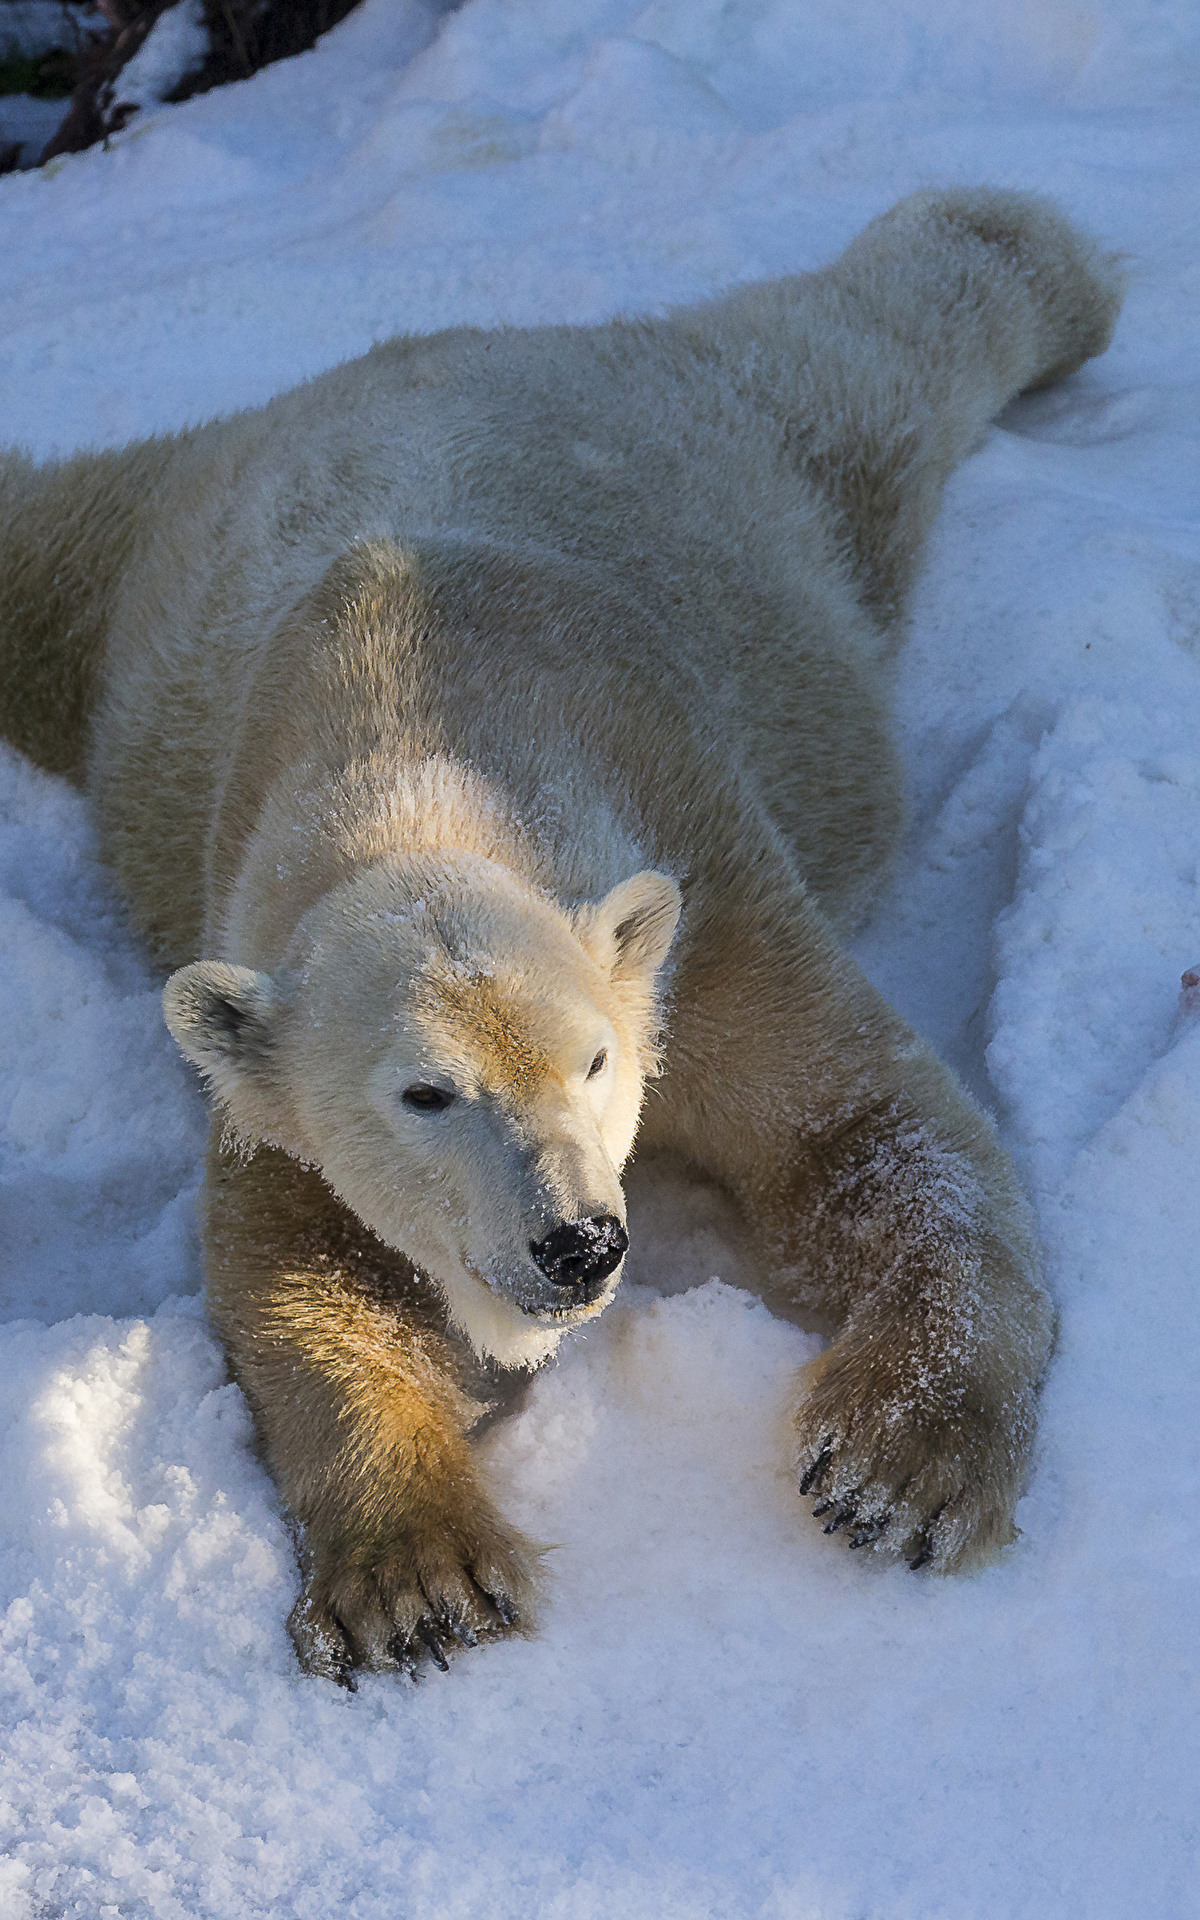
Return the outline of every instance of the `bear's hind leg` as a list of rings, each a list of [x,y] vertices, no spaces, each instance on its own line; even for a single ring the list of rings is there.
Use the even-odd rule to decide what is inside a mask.
[[[39,467],[15,450],[0,452],[0,734],[45,768],[82,781],[88,745],[88,730],[113,604],[175,443],[163,440],[138,443],[117,453],[83,454]]]
[[[1034,195],[980,188],[914,194],[871,223],[829,269],[796,282],[795,324],[798,388],[788,422],[789,449],[834,507],[836,524],[854,555],[854,576],[869,610],[884,627],[902,613],[948,476],[978,443],[991,419],[1018,393],[1058,381],[1107,348],[1123,301],[1123,279],[1117,264],[1048,201]]]

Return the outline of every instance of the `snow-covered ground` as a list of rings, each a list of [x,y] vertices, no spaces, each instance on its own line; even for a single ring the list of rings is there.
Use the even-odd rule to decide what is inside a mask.
[[[45,451],[120,440],[254,402],[396,330],[638,311],[828,258],[875,212],[919,184],[983,180],[1050,190],[1129,261],[1131,293],[1113,350],[1062,389],[1017,404],[952,485],[920,596],[899,699],[911,774],[912,831],[894,890],[859,946],[867,970],[997,1110],[1037,1200],[1063,1328],[1020,1542],[983,1575],[941,1582],[824,1538],[794,1495],[786,1423],[795,1370],[815,1342],[736,1289],[738,1254],[703,1192],[634,1195],[635,1285],[533,1388],[525,1412],[486,1444],[512,1515],[557,1549],[541,1638],[468,1654],[419,1685],[368,1677],[354,1697],[297,1674],[283,1627],[295,1581],[287,1532],[201,1308],[193,1212],[202,1117],[73,792],[6,755],[0,761],[0,1197],[0,1485],[4,1486],[0,1913],[8,1920],[74,1915],[546,1920],[1181,1920],[1197,1912],[1200,1009],[1178,1011],[1179,974],[1200,956],[1200,14],[1189,0],[472,0],[443,19],[416,0],[369,0],[311,54],[139,123],[111,147],[0,181],[0,436]]]

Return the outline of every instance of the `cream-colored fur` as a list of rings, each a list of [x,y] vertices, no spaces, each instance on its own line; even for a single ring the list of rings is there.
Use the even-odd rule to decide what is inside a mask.
[[[620,1174],[634,1139],[720,1184],[740,1209],[768,1300],[830,1317],[840,1331],[807,1379],[798,1414],[800,1482],[833,1526],[947,1569],[981,1559],[1010,1537],[1053,1328],[1024,1203],[987,1118],[860,974],[839,942],[868,906],[898,835],[900,776],[888,729],[888,665],[942,483],[1010,395],[1065,375],[1108,344],[1121,297],[1115,269],[1044,201],[986,191],[914,196],[871,225],[827,271],[749,287],[658,321],[395,340],[256,411],[165,441],[38,471],[15,455],[0,465],[6,727],[47,764],[82,771],[138,922],[168,964],[167,1021],[218,1097],[206,1230],[209,1300],[303,1541],[307,1588],[292,1624],[304,1660],[323,1671],[400,1661],[528,1619],[536,1555],[491,1508],[467,1441],[485,1401],[611,1297],[624,1238]],[[562,1228],[591,1279],[554,1264]]]

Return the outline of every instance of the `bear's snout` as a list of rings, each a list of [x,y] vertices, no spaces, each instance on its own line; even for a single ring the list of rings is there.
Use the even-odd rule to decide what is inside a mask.
[[[603,1215],[572,1222],[563,1222],[541,1241],[530,1243],[530,1252],[539,1269],[554,1286],[573,1295],[572,1304],[583,1303],[616,1268],[624,1257],[629,1245],[627,1231],[615,1216]]]

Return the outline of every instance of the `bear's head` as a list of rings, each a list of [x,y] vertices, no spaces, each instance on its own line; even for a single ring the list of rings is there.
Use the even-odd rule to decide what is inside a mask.
[[[454,853],[383,861],[339,885],[304,916],[284,966],[273,973],[204,960],[174,973],[163,994],[169,1029],[228,1111],[233,1131],[249,1143],[268,1142],[319,1168],[332,1188],[374,1232],[439,1284],[452,1317],[479,1350],[507,1365],[531,1365],[552,1351],[563,1331],[602,1310],[616,1289],[627,1244],[620,1172],[634,1141],[646,1075],[654,1069],[660,974],[678,922],[681,896],[673,880],[655,871],[638,872],[595,903],[567,911],[505,867],[478,856]]]

